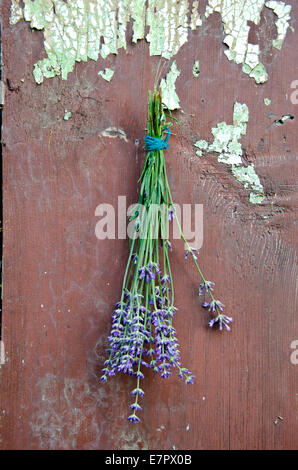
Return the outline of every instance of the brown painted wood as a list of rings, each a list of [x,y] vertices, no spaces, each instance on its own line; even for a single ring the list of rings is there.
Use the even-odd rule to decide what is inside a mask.
[[[136,201],[137,181],[144,155],[140,151],[137,169],[134,140],[144,138],[147,91],[152,88],[160,58],[149,56],[148,44],[143,41],[103,61],[78,63],[66,82],[54,77],[37,86],[32,77],[33,64],[43,56],[42,32],[31,30],[25,21],[9,27],[9,1],[3,1],[4,84],[8,78],[15,91],[5,88],[3,181],[4,185],[4,279],[3,338],[7,360],[1,371],[1,444],[3,449],[173,449],[297,449],[297,366],[290,362],[291,344],[298,336],[294,305],[297,192],[297,107],[290,102],[291,82],[297,79],[297,50],[298,30],[288,33],[284,47],[280,53],[269,47],[274,31],[263,18],[261,28],[268,51],[262,58],[271,78],[265,85],[257,85],[224,57],[220,17],[214,15],[190,36],[176,58],[181,74],[176,87],[184,110],[175,114],[183,126],[171,138],[171,148],[166,154],[170,182],[176,203],[204,203],[204,242],[199,259],[207,277],[215,281],[217,294],[235,320],[230,335],[207,329],[207,313],[200,307],[197,295],[198,279],[192,266],[185,263],[182,242],[175,241],[172,262],[179,311],[175,320],[184,365],[196,375],[195,385],[188,388],[174,376],[166,382],[151,373],[146,374],[143,423],[137,426],[126,422],[129,393],[134,385],[129,378],[115,377],[106,386],[97,381],[105,356],[104,350],[113,304],[118,300],[129,243],[124,240],[97,240],[95,236],[95,208],[101,203],[117,204],[117,195],[127,195],[129,204]],[[196,139],[210,137],[210,128],[221,121],[231,122],[234,101],[247,103],[250,113],[247,135],[243,139],[246,162],[253,162],[266,191],[266,201],[260,207],[249,204],[248,193],[214,157],[197,158],[192,144]],[[122,127],[129,141],[98,137],[100,131],[110,126]],[[270,129],[269,113],[294,115],[296,119]],[[109,85],[96,75],[105,65],[115,68],[115,76]],[[192,64],[198,57],[202,65],[199,79],[192,77]],[[293,7],[292,18],[298,18],[298,2],[287,0]],[[63,121],[64,109],[70,110],[74,116],[68,121]],[[270,107],[263,106],[264,97],[273,99]],[[167,72],[170,63],[161,59]],[[284,418],[274,424],[278,415]]]

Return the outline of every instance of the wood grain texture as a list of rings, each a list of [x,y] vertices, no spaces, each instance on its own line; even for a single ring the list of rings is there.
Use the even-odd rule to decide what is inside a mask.
[[[298,107],[290,102],[291,82],[297,79],[297,50],[298,30],[289,33],[281,53],[269,47],[275,28],[263,15],[261,26],[252,32],[261,36],[268,51],[261,58],[271,77],[265,85],[258,85],[225,58],[220,17],[215,14],[191,35],[176,57],[181,74],[176,86],[183,109],[175,114],[182,124],[171,138],[171,147],[166,154],[169,180],[176,203],[204,204],[204,243],[200,255],[201,264],[207,278],[215,281],[217,295],[234,318],[232,333],[224,334],[207,328],[207,313],[200,307],[197,294],[199,280],[191,264],[184,262],[183,242],[175,241],[172,262],[178,311],[175,321],[183,362],[196,376],[195,386],[187,387],[174,376],[165,382],[150,372],[146,373],[143,421],[138,427],[126,422],[132,379],[115,376],[105,386],[98,381],[103,363],[113,304],[118,300],[128,249],[127,240],[98,240],[95,236],[95,208],[101,203],[117,204],[118,195],[127,195],[129,205],[136,200],[137,182],[144,156],[142,150],[136,167],[135,138],[142,140],[145,132],[147,91],[152,88],[159,62],[169,71],[170,63],[158,57],[150,57],[147,43],[142,41],[115,56],[96,62],[78,63],[66,82],[56,77],[36,86],[32,74],[33,64],[44,55],[42,32],[30,30],[28,23],[21,22],[11,28],[8,23],[10,1],[3,1],[3,46],[4,84],[8,78],[15,91],[5,88],[3,181],[4,185],[4,273],[3,338],[7,360],[1,371],[1,445],[3,449],[173,449],[297,449],[297,365],[290,363],[291,342],[298,338],[295,307],[297,194],[296,190],[298,135],[297,131]],[[248,105],[250,113],[247,135],[243,139],[246,162],[253,162],[265,189],[266,199],[261,206],[248,203],[248,191],[235,181],[226,166],[217,162],[216,156],[197,158],[192,143],[199,138],[211,138],[210,129],[221,121],[231,122],[235,100]],[[111,126],[122,127],[129,141],[99,137],[100,131]],[[270,112],[277,115],[292,114],[297,118],[279,127],[271,127]],[[96,74],[105,67],[112,67],[116,74],[109,85]],[[197,80],[192,77],[194,59],[200,59],[201,73]],[[292,25],[298,17],[298,2],[287,0],[292,6]],[[63,121],[64,109],[72,111],[72,119]],[[270,107],[263,106],[265,96],[273,100]],[[274,424],[278,415],[284,418]]]

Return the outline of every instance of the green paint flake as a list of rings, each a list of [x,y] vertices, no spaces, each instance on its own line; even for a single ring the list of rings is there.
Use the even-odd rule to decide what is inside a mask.
[[[276,24],[278,32],[277,39],[273,41],[274,47],[280,49],[285,37],[289,23],[291,7],[279,1],[269,1],[265,3],[265,0],[208,0],[205,15],[207,19],[214,11],[220,13],[226,35],[223,41],[228,47],[225,54],[229,60],[242,65],[242,71],[247,74],[259,84],[266,82],[268,79],[268,75],[264,65],[259,61],[260,52],[260,48],[258,44],[249,44],[250,22],[259,25],[262,11],[265,6],[272,9],[278,17]]]
[[[246,104],[234,103],[233,121],[232,125],[225,122],[218,123],[216,127],[212,128],[211,132],[214,138],[210,145],[206,140],[199,140],[193,145],[200,150],[196,151],[197,156],[202,156],[203,152],[212,153],[218,153],[218,161],[230,166],[233,176],[246,188],[250,187],[254,191],[250,195],[250,202],[255,203],[260,203],[264,200],[263,189],[258,176],[255,171],[253,165],[245,166],[242,161],[242,156],[243,152],[240,140],[242,136],[246,134],[247,124],[249,117],[249,110]]]
[[[104,79],[109,82],[110,82],[114,74],[114,72],[113,70],[109,68],[105,68],[105,70],[103,71],[99,71],[98,74],[99,75]]]
[[[132,3],[131,16],[134,21],[133,26],[133,37],[132,41],[135,43],[139,40],[144,38],[145,30],[146,5],[146,0],[133,0],[129,3]]]
[[[240,141],[242,135],[245,135],[246,131],[246,124],[249,118],[249,111],[247,105],[236,102],[234,106],[233,121],[233,125],[229,125],[224,122],[220,123],[211,131],[214,137],[213,143],[208,147],[208,151],[219,153],[218,161],[229,165],[242,164],[241,154],[242,156],[242,149]]]
[[[193,75],[195,78],[199,77],[200,71],[200,64],[199,60],[195,60],[193,67]]]
[[[194,146],[202,150],[207,150],[209,145],[207,141],[205,140],[200,140],[196,142],[195,142]]]
[[[246,167],[242,166],[234,166],[233,164],[232,168],[232,172],[237,180],[243,184],[245,188],[248,188],[249,186],[254,190],[258,192],[262,192],[263,188],[260,182],[260,180],[257,174],[256,173],[253,165],[250,165]]]
[[[72,113],[69,111],[65,110],[64,117],[62,118],[66,121],[68,120],[72,117]]]
[[[52,78],[59,74],[60,70],[60,68],[55,57],[56,56],[52,56],[52,64],[49,59],[45,59],[41,60],[34,65],[33,76],[34,74],[35,82],[39,84],[43,82],[44,78]]]
[[[261,84],[266,82],[268,79],[268,74],[263,64],[259,63],[249,74],[249,76],[254,78],[257,84]]]
[[[177,67],[175,59],[172,64],[171,68],[166,77],[166,78],[161,80],[160,87],[162,91],[162,97],[164,106],[169,110],[174,110],[180,108],[180,101],[178,96],[176,92],[175,84],[177,77],[181,74]]]
[[[186,43],[188,39],[188,32],[189,28],[188,15],[189,9],[188,0],[181,0],[178,2],[175,0],[148,0],[147,19],[147,24],[150,28],[150,30],[146,37],[147,40],[150,44],[150,55],[160,55],[168,59],[177,54],[182,45]]]
[[[291,5],[287,5],[281,1],[267,1],[265,4],[267,8],[272,9],[277,17],[277,19],[275,22],[277,30],[277,38],[272,41],[273,47],[280,50],[283,44],[289,25],[291,8]]]
[[[194,31],[197,27],[202,25],[202,20],[201,20],[199,12],[198,13],[199,1],[197,0],[193,2],[191,18],[190,23],[190,28]]]
[[[267,107],[268,106],[271,104],[271,100],[268,98],[264,98],[264,103]]]
[[[251,189],[255,191],[250,193],[249,199],[251,203],[256,204],[262,203],[264,199],[263,187],[260,182],[260,180],[254,169],[253,165],[250,165],[246,167],[240,166],[232,166],[232,172],[235,178],[246,188],[250,187]]]
[[[264,194],[260,193],[261,194],[257,194],[252,192],[251,191],[249,199],[251,203],[256,204],[261,204],[264,200],[265,199]]]
[[[23,10],[21,6],[20,5],[20,0],[12,0],[10,10],[10,17],[9,22],[11,25],[15,25],[17,23],[22,19],[23,19]]]

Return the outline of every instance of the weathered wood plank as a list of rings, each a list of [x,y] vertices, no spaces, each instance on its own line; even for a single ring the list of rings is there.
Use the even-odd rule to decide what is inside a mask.
[[[144,41],[104,60],[77,64],[67,81],[56,77],[36,86],[32,74],[33,64],[43,55],[42,33],[31,30],[24,21],[9,27],[9,0],[3,6],[4,84],[8,78],[16,91],[5,90],[3,179],[4,185],[4,281],[3,336],[6,358],[1,374],[2,449],[173,449],[297,449],[297,366],[290,362],[290,343],[297,338],[294,298],[296,275],[295,255],[296,164],[298,141],[296,120],[269,129],[272,120],[267,115],[297,114],[297,106],[290,102],[291,82],[297,79],[296,54],[298,31],[289,33],[282,53],[269,49],[263,60],[271,77],[265,85],[258,85],[225,57],[219,16],[214,15],[191,35],[176,57],[177,65],[182,71],[176,87],[184,110],[175,114],[183,126],[171,138],[171,147],[166,155],[170,182],[176,203],[204,203],[204,242],[200,257],[206,276],[215,281],[218,294],[235,320],[231,333],[225,334],[207,329],[207,315],[199,305],[197,294],[198,280],[192,266],[185,263],[182,242],[176,240],[172,260],[178,311],[175,322],[181,346],[183,363],[196,375],[196,384],[188,389],[174,377],[164,382],[151,373],[146,374],[143,423],[136,427],[125,421],[132,381],[119,376],[103,386],[98,380],[104,359],[105,339],[109,331],[111,310],[119,295],[128,247],[125,240],[97,240],[95,236],[95,208],[101,203],[117,204],[118,195],[127,195],[128,203],[135,202],[138,177],[144,155],[140,149],[137,169],[134,139],[142,140],[145,132],[147,90],[152,88],[160,58],[149,56],[148,45]],[[212,157],[199,158],[194,154],[193,141],[210,137],[210,129],[221,121],[231,122],[234,101],[248,104],[250,114],[247,134],[243,139],[246,161],[253,162],[265,189],[266,199],[261,206],[249,204],[247,191],[233,179],[228,169]],[[128,141],[97,136],[110,125],[125,130]],[[107,65],[115,68],[115,77],[108,85],[96,73]],[[199,79],[192,77],[193,61],[198,58],[202,65]],[[298,4],[289,0],[293,18],[298,17]],[[63,121],[65,108],[73,113],[71,120]],[[264,97],[273,99],[270,108],[264,107]],[[273,424],[279,414],[285,419]]]

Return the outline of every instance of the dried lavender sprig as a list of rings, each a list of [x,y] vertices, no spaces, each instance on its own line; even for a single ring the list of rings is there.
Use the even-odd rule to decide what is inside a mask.
[[[198,250],[195,249],[190,246],[183,233],[180,222],[177,216],[176,212],[173,212],[181,237],[185,243],[186,249],[185,260],[190,255],[202,280],[199,289],[199,295],[203,295],[205,291],[211,298],[212,312],[218,314],[209,321],[209,326],[212,328],[217,322],[219,325],[219,329],[222,330],[222,324],[226,327],[227,331],[230,331],[230,327],[226,325],[233,320],[225,315],[221,313],[223,305],[222,303],[214,298],[212,291],[215,284],[211,281],[207,281],[204,276],[198,264],[197,259]],[[174,206],[169,187],[168,188],[170,199],[170,203]],[[203,304],[204,308],[206,306]]]

